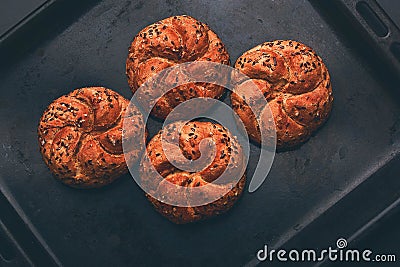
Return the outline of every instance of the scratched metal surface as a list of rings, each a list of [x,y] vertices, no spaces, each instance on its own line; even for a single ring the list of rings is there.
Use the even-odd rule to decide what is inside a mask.
[[[31,52],[9,66],[2,66],[0,89],[2,93],[0,100],[1,177],[0,182],[3,189],[12,196],[61,262],[67,266],[89,264],[98,266],[117,265],[174,265],[181,264],[198,266],[207,264],[240,266],[253,259],[256,252],[265,244],[280,244],[296,235],[303,227],[344,196],[397,154],[400,148],[400,104],[354,52],[354,47],[342,41],[308,1],[239,1],[189,1],[184,4],[179,1],[119,1],[105,0],[100,2],[58,34],[32,48]],[[104,189],[85,191],[72,189],[62,185],[53,178],[41,159],[36,138],[37,123],[45,107],[54,99],[76,88],[91,85],[102,85],[113,89],[127,97],[131,96],[124,73],[127,49],[134,35],[146,25],[166,17],[179,14],[188,14],[208,24],[223,40],[234,62],[241,53],[265,41],[277,39],[294,39],[313,47],[324,60],[331,73],[335,100],[331,117],[324,127],[299,149],[277,154],[271,171],[262,187],[252,195],[246,192],[230,212],[209,221],[183,226],[174,225],[155,212],[131,177],[127,175]],[[251,144],[251,155],[248,173],[251,177],[259,149]],[[160,127],[160,122],[152,120],[149,124],[150,133],[154,134]]]

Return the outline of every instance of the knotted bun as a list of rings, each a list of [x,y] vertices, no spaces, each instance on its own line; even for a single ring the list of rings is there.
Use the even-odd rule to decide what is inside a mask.
[[[126,165],[122,147],[122,124],[125,118],[129,118],[130,130],[135,131],[144,127],[142,115],[137,108],[130,106],[129,115],[125,111],[129,104],[128,100],[112,90],[101,87],[89,87],[76,90],[57,99],[49,105],[41,117],[38,128],[38,137],[41,151],[44,161],[56,177],[64,183],[73,187],[85,188],[100,187],[110,183],[128,170]],[[130,147],[126,156],[133,161],[138,159],[143,140],[131,133],[129,137],[135,139],[135,146]]]
[[[331,110],[333,99],[329,73],[321,58],[309,47],[299,42],[288,40],[280,40],[261,44],[249,50],[239,57],[234,66],[253,80],[245,81],[237,86],[231,97],[233,108],[242,120],[251,139],[261,143],[260,129],[254,113],[250,110],[248,103],[253,103],[257,108],[261,108],[260,116],[261,120],[261,127],[267,127],[268,113],[263,107],[257,107],[257,100],[251,92],[249,83],[254,82],[267,100],[275,121],[277,138],[277,148],[288,148],[293,147],[307,140],[315,130],[325,122]]]
[[[226,211],[231,208],[242,193],[245,182],[243,152],[236,138],[224,127],[216,123],[195,121],[186,123],[176,122],[168,125],[150,140],[147,146],[147,153],[143,157],[141,162],[140,177],[142,185],[149,190],[147,196],[158,212],[173,222],[179,224],[192,222],[211,217]],[[186,159],[196,161],[202,156],[200,152],[200,143],[207,138],[211,139],[215,144],[215,158],[208,158],[211,162],[204,168],[196,172],[181,171],[168,160],[182,153]],[[208,184],[212,186],[199,193],[203,199],[217,199],[207,204],[194,207],[188,192],[178,192],[172,184],[190,188],[203,186]],[[160,201],[179,196],[186,207],[170,205]],[[179,130],[179,147],[173,149],[174,138],[172,133]],[[230,179],[217,180],[224,173]],[[170,157],[166,156],[165,151]],[[164,135],[164,141],[161,140]]]
[[[209,61],[229,65],[229,56],[223,44],[217,35],[205,24],[189,16],[188,15],[170,17],[150,25],[140,31],[131,44],[128,57],[126,63],[126,71],[128,82],[133,93],[146,81],[151,77],[163,70],[174,65],[187,62],[200,61]],[[165,118],[175,106],[189,99],[199,97],[219,98],[224,93],[224,88],[213,84],[197,83],[190,83],[176,87],[161,97],[152,110],[152,114],[159,118]],[[150,92],[143,100],[139,99],[142,105],[146,106],[148,99],[157,99],[157,92]]]

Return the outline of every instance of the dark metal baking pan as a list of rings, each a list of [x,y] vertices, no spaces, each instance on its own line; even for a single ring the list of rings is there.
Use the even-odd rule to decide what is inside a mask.
[[[370,52],[372,56],[381,58],[381,64],[389,65],[393,75],[400,76],[400,17],[397,17],[399,13],[400,5],[399,1],[377,0],[338,0],[336,1],[326,1],[330,3],[323,3],[326,5],[336,6],[338,10],[338,14],[343,14],[345,20],[349,27],[358,32],[372,48]]]
[[[24,225],[33,231],[33,238],[46,252],[53,264],[106,266],[205,265],[237,266],[257,264],[255,253],[266,244],[272,247],[283,246],[330,246],[340,237],[350,238],[399,198],[400,180],[392,178],[398,165],[400,146],[400,102],[395,93],[398,85],[380,77],[372,64],[367,64],[359,50],[360,44],[346,39],[321,13],[317,6],[307,1],[192,1],[119,1],[105,0],[82,8],[77,0],[54,4],[64,6],[58,16],[49,14],[39,19],[45,24],[36,24],[35,29],[12,37],[2,48],[1,54],[6,59],[0,62],[1,114],[1,166],[0,187],[10,205],[16,209]],[[325,126],[298,149],[277,154],[272,169],[263,185],[253,194],[246,192],[231,211],[214,219],[189,225],[174,225],[155,212],[129,174],[103,189],[85,191],[68,188],[55,180],[41,159],[36,138],[37,123],[45,107],[54,99],[78,87],[93,85],[107,86],[127,97],[131,96],[124,73],[127,49],[134,35],[145,26],[160,19],[177,14],[189,14],[207,23],[224,41],[233,61],[243,52],[265,41],[279,39],[295,39],[313,47],[324,60],[330,71],[335,99],[332,114]],[[251,155],[248,176],[254,171],[259,148],[251,144]],[[160,122],[152,120],[148,126],[153,135],[160,128]],[[27,45],[29,34],[43,38]],[[38,266],[43,261],[38,257],[30,257],[36,259]],[[26,248],[26,255],[36,252]]]

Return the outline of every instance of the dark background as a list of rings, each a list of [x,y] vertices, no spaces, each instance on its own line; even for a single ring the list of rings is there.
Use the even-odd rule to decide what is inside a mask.
[[[350,245],[357,248],[370,248],[377,253],[395,253],[399,257],[399,207],[393,204],[400,196],[399,167],[400,129],[399,78],[380,50],[375,49],[335,4],[322,4],[318,1],[227,1],[21,1],[1,1],[0,14],[0,88],[3,93],[0,103],[2,128],[0,135],[2,142],[0,188],[3,194],[0,198],[1,233],[0,238],[0,265],[21,266],[33,263],[43,266],[57,263],[56,257],[63,265],[180,265],[222,265],[241,266],[253,260],[256,251],[266,244],[285,247],[314,248],[330,246],[340,237],[352,237]],[[215,30],[227,46],[232,62],[243,52],[264,41],[278,39],[294,39],[312,46],[325,61],[331,73],[335,100],[332,116],[324,127],[308,142],[297,150],[277,154],[273,167],[265,184],[253,196],[246,192],[230,213],[209,221],[187,226],[174,226],[151,209],[150,205],[128,175],[106,188],[87,192],[67,188],[53,179],[41,160],[36,143],[36,125],[42,111],[54,99],[78,87],[96,84],[108,86],[129,98],[130,94],[124,75],[124,63],[129,43],[139,30],[152,22],[175,14],[189,14],[207,23]],[[161,125],[154,120],[149,131],[154,134]],[[252,158],[256,160],[258,148],[252,144]],[[250,175],[255,166],[250,165]]]

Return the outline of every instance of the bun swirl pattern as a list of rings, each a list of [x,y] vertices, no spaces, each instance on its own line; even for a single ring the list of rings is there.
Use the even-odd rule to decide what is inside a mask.
[[[141,183],[146,188],[147,196],[158,212],[173,222],[179,224],[192,222],[208,218],[224,212],[231,208],[241,194],[245,183],[244,168],[244,159],[240,145],[234,136],[224,127],[216,123],[193,121],[188,123],[175,122],[166,126],[156,135],[150,141],[147,146],[147,153],[142,158],[140,171]],[[182,154],[186,159],[195,161],[202,157],[201,152],[202,141],[209,139],[215,144],[215,152],[214,157],[205,156],[209,164],[204,168],[195,172],[184,171],[174,166],[172,159],[176,159]],[[168,146],[174,143],[172,132],[179,131],[179,147],[175,149],[168,147],[164,150],[162,145]],[[207,204],[198,206],[193,204],[194,197],[198,197],[203,200],[214,199]],[[167,204],[169,198],[180,198],[180,202],[185,206],[176,206]],[[206,185],[205,189],[195,193],[190,192],[190,188],[201,188]],[[223,173],[228,179],[217,180]],[[187,191],[177,190],[178,187],[188,187]],[[233,182],[232,176],[238,178]],[[169,153],[168,158],[165,152]]]
[[[130,138],[135,138],[134,132],[145,126],[142,116],[137,108],[131,106],[129,115],[124,113],[130,101],[113,91],[103,87],[89,87],[76,90],[57,99],[49,105],[41,117],[38,128],[38,137],[41,151],[44,161],[56,177],[64,183],[72,187],[87,188],[100,187],[110,183],[120,176],[128,171],[125,161],[122,146],[122,124],[125,118],[129,118],[128,123],[132,124],[130,128],[133,132],[129,133]],[[138,159],[144,141],[138,138],[130,143],[136,143],[125,156],[129,157],[133,161]]]
[[[235,64],[235,68],[251,78],[254,83],[259,87],[268,103],[273,114],[276,126],[277,142],[277,148],[281,149],[294,147],[307,140],[327,119],[331,110],[333,99],[329,73],[321,58],[309,47],[296,41],[286,40],[280,40],[261,44],[249,50],[239,57]],[[247,101],[251,101],[257,107],[257,100],[247,88],[250,81],[245,81],[237,86],[231,98],[233,108],[244,123],[250,138],[259,143],[261,142],[260,127],[265,127],[263,117],[263,107],[259,105],[261,125],[257,123],[256,116],[249,108]]]
[[[150,25],[140,31],[131,44],[128,57],[126,61],[126,71],[128,82],[133,93],[145,82],[150,78],[159,72],[167,68],[181,63],[197,61],[208,61],[229,65],[229,56],[223,44],[217,35],[205,24],[189,16],[178,16],[170,17]],[[224,88],[213,84],[196,82],[178,86],[161,96],[157,91],[149,92],[141,101],[141,105],[146,106],[148,99],[156,99],[160,97],[151,112],[156,117],[163,119],[179,104],[189,99],[199,97],[219,98],[224,92]]]

